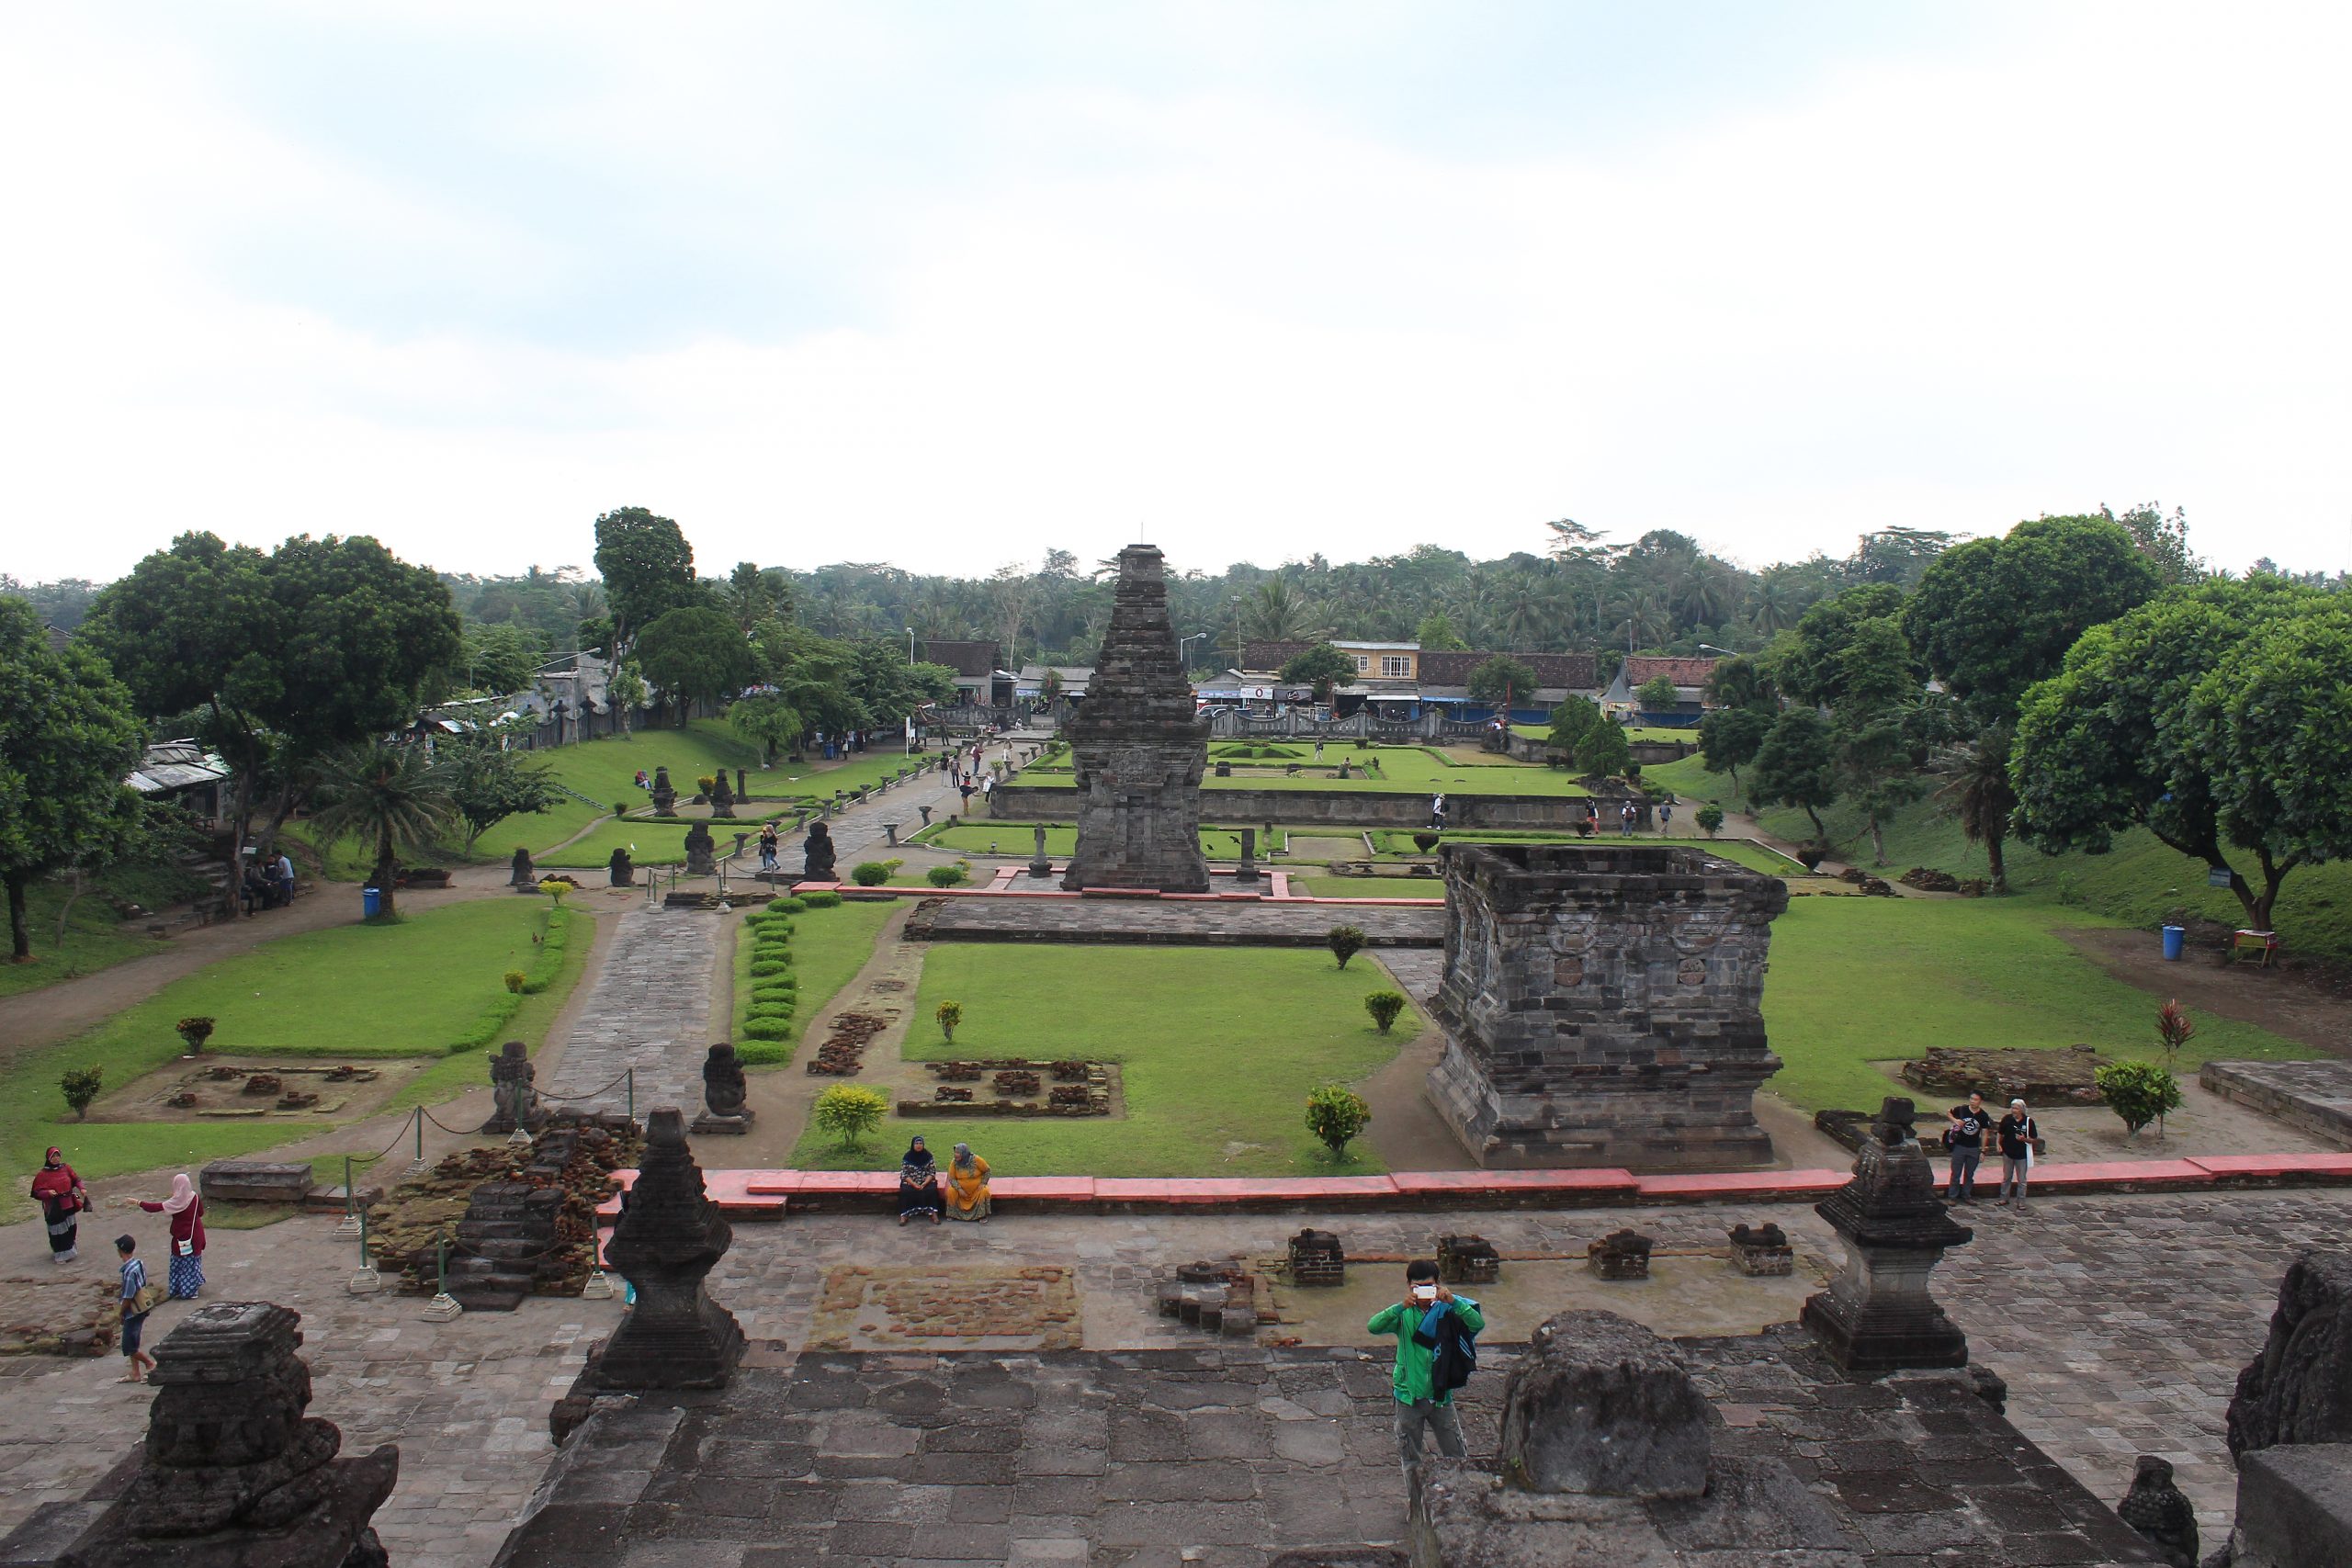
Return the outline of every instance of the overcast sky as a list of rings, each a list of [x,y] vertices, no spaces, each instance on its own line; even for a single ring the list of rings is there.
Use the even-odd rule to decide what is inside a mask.
[[[1544,520],[1569,515],[1620,538],[1672,526],[1750,564],[1828,550],[1886,524],[1996,533],[2022,516],[2156,500],[2188,509],[2193,546],[2221,564],[2352,565],[2352,304],[2346,304],[2352,6],[1607,4],[744,5],[217,4],[14,6],[0,14],[0,130],[9,242],[0,248],[0,466],[10,492],[0,568],[24,579],[113,575],[188,527],[266,545],[294,532],[371,532],[410,559],[477,573],[586,562],[596,513],[639,503],[678,518],[704,569],[855,559],[972,574],[1063,547],[1090,560],[1147,533],[1182,567],[1395,552],[1430,540],[1486,556],[1541,547]]]

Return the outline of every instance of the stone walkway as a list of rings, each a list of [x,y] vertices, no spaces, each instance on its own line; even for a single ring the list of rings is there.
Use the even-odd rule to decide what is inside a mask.
[[[1974,1358],[2008,1381],[2010,1419],[2101,1499],[2121,1497],[2139,1451],[2172,1459],[2210,1541],[2218,1540],[2234,1495],[2222,1419],[2237,1371],[2260,1346],[2282,1271],[2298,1247],[2337,1244],[2352,1216],[2352,1190],[2043,1200],[2026,1215],[1977,1208],[1961,1213],[1979,1233],[1936,1274],[1935,1293],[1969,1334]],[[488,1562],[547,1463],[546,1410],[576,1372],[587,1341],[611,1331],[619,1303],[535,1299],[514,1314],[471,1314],[446,1326],[423,1323],[417,1297],[345,1295],[353,1249],[330,1241],[331,1219],[302,1217],[260,1231],[214,1231],[207,1297],[275,1300],[302,1311],[319,1415],[344,1426],[347,1444],[401,1443],[401,1483],[380,1523],[395,1559],[409,1568],[456,1568]],[[1698,1205],[1674,1209],[1334,1217],[1300,1215],[1005,1218],[987,1227],[895,1227],[885,1215],[800,1217],[778,1225],[742,1225],[711,1283],[755,1341],[783,1341],[785,1364],[808,1343],[832,1271],[850,1267],[989,1275],[1046,1264],[1072,1269],[1089,1350],[1197,1347],[1201,1337],[1156,1316],[1149,1297],[1156,1270],[1193,1257],[1278,1255],[1286,1236],[1306,1224],[1336,1228],[1355,1258],[1425,1253],[1438,1231],[1474,1228],[1510,1254],[1577,1255],[1589,1239],[1628,1223],[1680,1251],[1706,1290],[1625,1288],[1624,1309],[1668,1333],[1694,1301],[1721,1314],[1745,1285],[1696,1258],[1736,1221],[1781,1223],[1816,1273],[1838,1256],[1826,1227],[1803,1205]],[[8,1414],[0,1423],[0,1529],[11,1528],[40,1502],[79,1495],[141,1435],[148,1394],[119,1383],[119,1360],[0,1360]],[[0,1254],[33,1261],[44,1249],[36,1225],[0,1229]],[[1526,1334],[1542,1303],[1502,1315],[1490,1332],[1498,1344]],[[1756,1281],[1759,1322],[1786,1307],[1770,1281]],[[166,1334],[185,1306],[161,1308],[150,1335]],[[1500,1390],[1491,1379],[1470,1397],[1488,1411]],[[1682,1331],[1722,1332],[1719,1316]]]
[[[708,912],[652,908],[624,913],[582,1010],[541,1090],[560,1101],[599,1111],[625,1111],[631,1099],[623,1075],[635,1069],[634,1103],[640,1113],[655,1105],[674,1104],[693,1114],[701,1106],[701,1068],[707,1050],[707,1029],[712,1007],[717,952],[725,923]]]

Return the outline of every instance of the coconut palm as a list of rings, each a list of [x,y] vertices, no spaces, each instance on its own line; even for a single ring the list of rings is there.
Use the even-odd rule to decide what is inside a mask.
[[[315,794],[320,802],[310,819],[322,845],[351,835],[374,841],[377,850],[372,881],[379,893],[379,913],[387,918],[395,914],[393,885],[400,852],[428,846],[455,821],[451,773],[446,765],[427,761],[422,746],[363,743],[330,756],[317,770]]]
[[[1939,754],[1939,771],[1948,780],[1935,794],[1952,811],[1969,842],[1984,844],[1987,853],[1993,891],[2007,891],[2003,845],[2018,800],[2010,779],[2009,760],[2012,734],[2007,724],[1990,726],[1980,733],[1973,745]]]
[[[1278,576],[1262,581],[1241,603],[1241,620],[1245,640],[1270,642],[1316,642],[1328,635],[1306,597],[1284,578]]]

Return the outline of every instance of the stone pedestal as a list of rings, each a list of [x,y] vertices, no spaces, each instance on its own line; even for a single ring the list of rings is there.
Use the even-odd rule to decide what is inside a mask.
[[[1038,824],[1033,828],[1034,839],[1033,857],[1027,868],[1028,874],[1032,878],[1043,880],[1052,875],[1052,865],[1046,848],[1046,833],[1044,824]]]
[[[1770,1163],[1772,1145],[1753,1114],[1754,1092],[1781,1064],[1769,1049],[1759,1009],[1771,919],[1787,908],[1784,884],[1694,849],[1639,845],[1600,850],[1449,842],[1441,847],[1448,919],[1443,979],[1434,1009],[1451,1038],[1427,1085],[1434,1103],[1480,1164],[1490,1168],[1622,1167],[1638,1170],[1718,1169]]]
[[[1815,1208],[1838,1233],[1846,1250],[1845,1263],[1826,1291],[1808,1298],[1800,1315],[1844,1371],[1869,1375],[1904,1368],[1957,1367],[1967,1364],[1966,1337],[1929,1296],[1928,1279],[1946,1248],[1972,1241],[1973,1232],[1950,1219],[1927,1155],[1914,1136],[1912,1101],[1890,1096],[1883,1105],[1848,1184]]]
[[[706,1111],[693,1122],[693,1134],[744,1134],[750,1131],[756,1115],[746,1104],[747,1086],[743,1066],[732,1043],[720,1043],[711,1045],[703,1070]]]
[[[685,874],[689,876],[707,876],[716,874],[716,845],[707,824],[698,820],[690,827],[684,840],[686,858]]]
[[[511,1041],[488,1058],[494,1102],[493,1115],[479,1129],[484,1134],[510,1134],[519,1130],[536,1134],[548,1119],[535,1089],[535,1069],[523,1042]]]
[[[1078,844],[1061,885],[1067,889],[1121,888],[1198,893],[1208,889],[1207,863],[1199,845],[1199,794],[1206,756],[1207,720],[1197,714],[1193,692],[1184,673],[1167,605],[1162,553],[1151,545],[1122,548],[1113,613],[1088,695],[1069,727],[1077,789]]]
[[[1708,1407],[1674,1347],[1648,1329],[1610,1312],[1587,1310],[1560,1312],[1541,1325],[1506,1382],[1498,1456],[1503,1472],[1521,1490],[1651,1498],[1695,1497],[1705,1490],[1712,1444],[1707,1424]]]
[[[1727,1235],[1734,1265],[1742,1275],[1752,1277],[1786,1277],[1793,1274],[1793,1250],[1781,1226],[1770,1223],[1754,1229],[1743,1223],[1733,1227]]]
[[[598,1348],[582,1381],[601,1390],[719,1387],[729,1382],[745,1345],[735,1317],[706,1294],[704,1279],[731,1244],[731,1230],[706,1192],[703,1178],[687,1147],[684,1115],[675,1106],[653,1110],[647,1126],[644,1161],[605,1254],[608,1265],[637,1289],[637,1305],[610,1340]]]
[[[337,1459],[342,1436],[333,1424],[303,1415],[311,1394],[309,1369],[296,1353],[303,1339],[293,1311],[266,1303],[220,1303],[198,1307],[161,1341],[150,1381],[156,1388],[139,1472],[100,1517],[52,1561],[62,1568],[381,1568],[387,1559],[368,1520],[392,1492],[398,1473],[398,1450],[386,1444],[361,1459]]]
[[[1234,878],[1238,885],[1256,885],[1261,878],[1256,861],[1257,829],[1253,828],[1239,829],[1240,852]]]

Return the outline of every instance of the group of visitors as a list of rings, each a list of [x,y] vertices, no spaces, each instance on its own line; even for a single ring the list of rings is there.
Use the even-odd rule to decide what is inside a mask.
[[[161,1199],[121,1199],[121,1205],[167,1216],[167,1286],[151,1282],[135,1236],[128,1233],[116,1237],[121,1313],[120,1351],[130,1364],[123,1381],[139,1383],[154,1365],[154,1358],[141,1348],[147,1316],[163,1300],[195,1300],[205,1282],[203,1262],[206,1245],[202,1201],[187,1173],[175,1175],[170,1194]],[[78,1229],[82,1215],[96,1208],[85,1183],[57,1147],[51,1146],[30,1183],[29,1197],[40,1208],[53,1263],[62,1266],[78,1261]]]
[[[950,1165],[943,1177],[921,1135],[914,1135],[901,1159],[897,1201],[899,1225],[921,1217],[937,1224],[943,1218],[983,1224],[990,1217],[989,1166],[963,1142],[954,1145]]]
[[[780,848],[780,839],[775,821],[763,822],[758,840],[758,852],[761,869],[763,873],[773,873],[778,869]]]
[[[1975,1181],[1988,1134],[1996,1140],[2003,1161],[1999,1202],[2020,1210],[2025,1208],[2031,1168],[2043,1140],[2023,1098],[2012,1099],[2007,1114],[1996,1121],[1981,1092],[1972,1092],[1966,1103],[1951,1107],[1942,1140],[1949,1156],[1947,1201],[1973,1202]]]
[[[290,904],[294,896],[296,879],[293,864],[287,853],[281,852],[273,859],[264,862],[247,862],[243,872],[240,888],[240,901],[244,914],[251,915],[263,910],[278,908]]]

